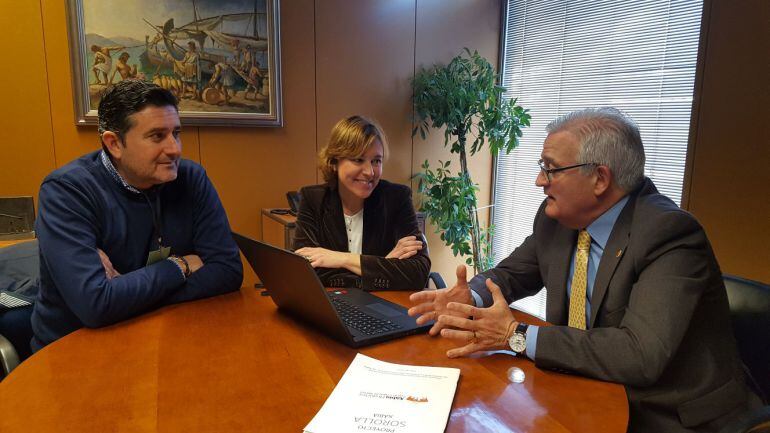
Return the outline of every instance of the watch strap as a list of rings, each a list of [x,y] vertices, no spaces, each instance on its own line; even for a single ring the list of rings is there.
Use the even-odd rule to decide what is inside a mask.
[[[526,331],[529,325],[519,322],[515,328],[514,332],[509,336],[508,344],[513,352],[517,355],[524,353],[526,349]]]
[[[517,326],[514,332],[526,335],[527,327],[528,329],[529,325],[525,323],[520,322]]]

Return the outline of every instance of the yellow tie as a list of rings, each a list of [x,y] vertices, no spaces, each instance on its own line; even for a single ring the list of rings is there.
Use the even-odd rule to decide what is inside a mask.
[[[586,313],[585,307],[587,280],[587,271],[588,257],[591,240],[590,236],[587,231],[581,230],[578,237],[573,278],[571,284],[571,293],[570,298],[568,326],[585,330],[586,328],[586,321],[585,317]]]

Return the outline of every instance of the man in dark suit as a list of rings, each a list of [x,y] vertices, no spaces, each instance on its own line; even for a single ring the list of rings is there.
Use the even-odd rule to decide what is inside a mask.
[[[462,346],[448,351],[450,358],[480,351],[506,349],[531,358],[538,367],[572,372],[594,378],[621,383],[626,387],[630,411],[629,432],[714,432],[731,418],[757,402],[747,388],[729,322],[728,304],[721,273],[705,233],[695,218],[657,191],[652,182],[643,175],[645,156],[638,128],[630,118],[614,108],[585,109],[562,116],[548,125],[537,182],[547,196],[535,218],[533,234],[495,268],[466,281],[465,266],[457,269],[458,283],[450,289],[413,294],[410,314],[418,316],[417,323],[438,319],[431,332],[458,341]],[[537,293],[544,285],[547,289],[546,319],[555,326],[537,327],[518,322],[508,307],[509,302]]]

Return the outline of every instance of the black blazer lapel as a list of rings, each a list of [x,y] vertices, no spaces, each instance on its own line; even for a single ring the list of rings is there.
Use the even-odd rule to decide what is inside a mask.
[[[385,223],[384,220],[386,213],[384,207],[384,203],[385,199],[381,193],[381,185],[378,185],[375,189],[370,197],[365,200],[364,205],[364,214],[362,244],[362,254],[379,255],[377,252],[383,242],[382,240],[385,235],[383,232]]]
[[[324,213],[322,217],[323,230],[327,241],[334,246],[331,250],[348,252],[346,228],[343,215],[341,200],[337,188],[333,186],[327,190],[327,194],[324,205]]]

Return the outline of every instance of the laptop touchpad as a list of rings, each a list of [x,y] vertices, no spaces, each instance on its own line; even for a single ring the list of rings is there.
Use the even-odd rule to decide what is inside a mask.
[[[382,304],[376,303],[368,304],[367,303],[366,307],[370,308],[388,317],[394,317],[399,316],[403,314],[402,312],[394,308]]]

